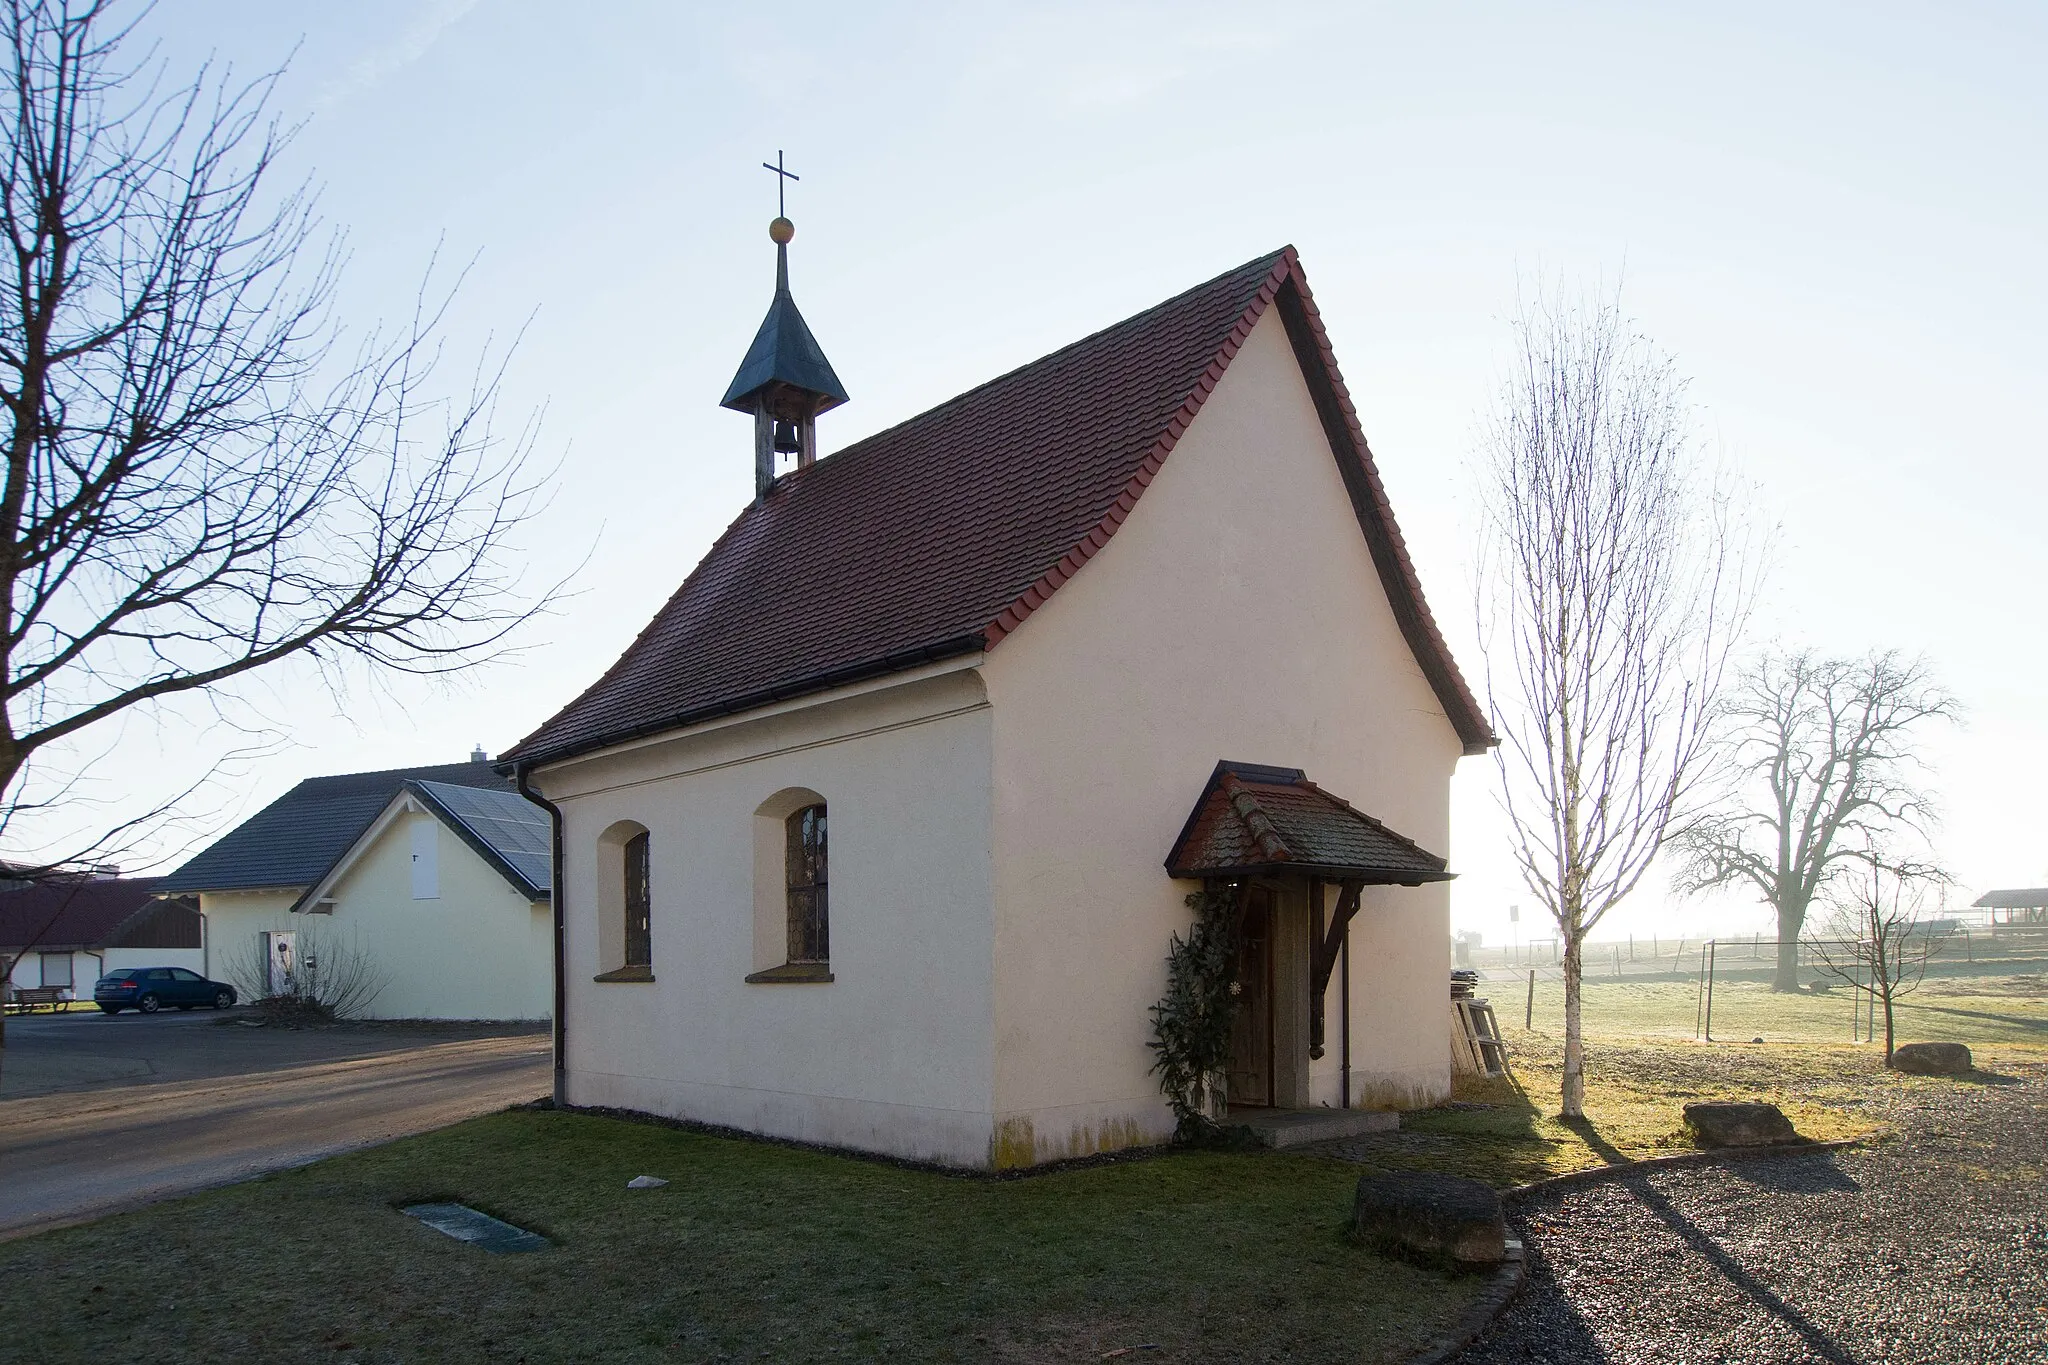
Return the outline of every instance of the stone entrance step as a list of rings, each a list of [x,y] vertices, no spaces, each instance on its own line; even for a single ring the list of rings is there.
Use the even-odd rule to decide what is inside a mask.
[[[1247,1108],[1230,1110],[1228,1123],[1249,1128],[1263,1145],[1272,1148],[1285,1148],[1358,1136],[1363,1134],[1394,1131],[1400,1127],[1399,1114],[1395,1112],[1322,1108],[1306,1109]]]

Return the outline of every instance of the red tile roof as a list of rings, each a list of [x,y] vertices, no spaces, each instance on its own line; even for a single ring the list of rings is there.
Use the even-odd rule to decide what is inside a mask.
[[[1115,534],[1259,319],[1278,302],[1398,621],[1469,754],[1495,742],[1426,605],[1293,248],[1260,258],[792,474],[740,514],[660,612],[599,681],[501,758],[502,770],[553,760],[938,659],[994,648]]]
[[[54,880],[0,894],[0,949],[13,951],[27,949],[59,950],[120,946],[159,914],[175,914],[182,932],[188,918],[190,942],[161,942],[153,941],[138,946],[201,947],[195,903],[187,900],[162,901],[155,898],[163,883],[162,877]]]
[[[1218,764],[1165,863],[1171,877],[1196,878],[1288,871],[1340,880],[1412,885],[1448,879],[1447,862],[1317,786],[1300,770],[1227,762]]]

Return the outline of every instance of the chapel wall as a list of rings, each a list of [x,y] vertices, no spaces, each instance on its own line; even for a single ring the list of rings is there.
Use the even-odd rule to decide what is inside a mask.
[[[1148,1007],[1163,993],[1168,939],[1191,921],[1183,899],[1197,884],[1168,879],[1161,864],[1218,759],[1290,766],[1438,854],[1449,855],[1449,781],[1462,744],[1399,630],[1276,307],[1254,329],[1200,413],[1109,544],[990,654],[983,668],[993,709],[996,1080],[1000,1164],[1022,1164],[1167,1137],[1173,1123],[1150,1070]],[[1443,885],[1368,890],[1351,934],[1353,1096],[1386,1106],[1429,1103],[1448,1094],[1447,987],[1448,893]],[[1310,1073],[1317,1097],[1337,1103],[1341,1007],[1334,983],[1327,1007],[1328,1053]]]
[[[563,810],[566,857],[567,1098],[570,1104],[626,1108],[807,1141],[961,1165],[987,1164],[991,1129],[991,894],[989,880],[989,718],[979,679],[968,667],[560,764],[537,773],[533,782]],[[748,984],[759,968],[756,928],[756,811],[791,788],[816,792],[829,806],[830,983]],[[599,837],[624,821],[649,831],[652,983],[593,981],[610,969],[598,919]]]

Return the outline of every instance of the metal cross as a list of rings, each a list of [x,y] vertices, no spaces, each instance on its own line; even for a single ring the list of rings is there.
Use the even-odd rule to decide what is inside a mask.
[[[782,168],[783,151],[778,148],[778,158],[776,164],[762,163],[763,167],[778,175],[778,217],[786,217],[786,207],[784,195],[788,181],[799,180],[799,176]]]

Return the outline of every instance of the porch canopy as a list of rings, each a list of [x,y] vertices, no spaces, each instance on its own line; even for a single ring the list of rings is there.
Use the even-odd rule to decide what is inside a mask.
[[[1349,886],[1376,885],[1415,886],[1452,879],[1446,861],[1309,781],[1303,770],[1227,761],[1218,763],[1166,860],[1166,869],[1173,878],[1206,879],[1291,874]]]

